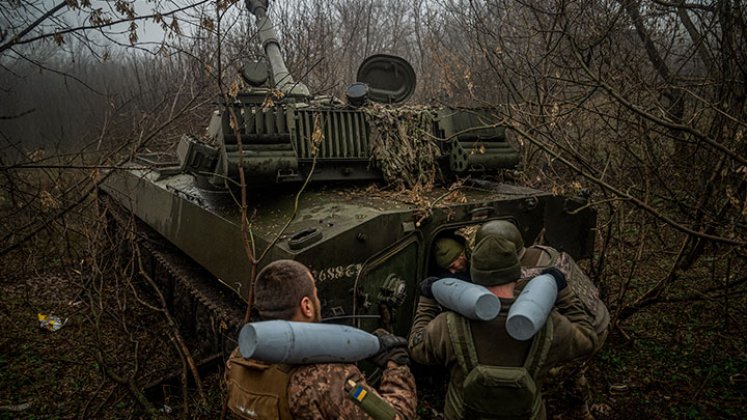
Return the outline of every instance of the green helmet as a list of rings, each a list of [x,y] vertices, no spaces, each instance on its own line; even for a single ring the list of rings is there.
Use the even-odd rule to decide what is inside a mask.
[[[475,235],[475,243],[478,244],[485,238],[490,236],[494,236],[506,239],[513,243],[519,257],[520,259],[523,255],[525,250],[523,238],[517,226],[506,220],[495,220],[484,223],[477,231]]]

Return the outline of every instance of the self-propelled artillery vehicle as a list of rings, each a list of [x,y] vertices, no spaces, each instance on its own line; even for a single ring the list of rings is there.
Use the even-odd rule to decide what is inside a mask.
[[[431,249],[435,239],[492,219],[511,219],[518,224],[528,245],[540,238],[580,259],[591,254],[595,216],[582,199],[558,196],[531,188],[495,181],[499,172],[517,166],[520,154],[506,141],[505,129],[495,125],[491,109],[438,106],[402,106],[414,91],[416,76],[410,64],[398,57],[382,54],[367,58],[358,69],[357,80],[347,88],[345,101],[310,94],[308,88],[291,76],[282,59],[279,42],[267,13],[267,0],[246,0],[255,18],[266,59],[245,65],[242,74],[248,88],[231,99],[221,98],[222,106],[212,114],[206,137],[184,135],[172,156],[142,154],[135,159],[128,170],[113,172],[101,187],[101,194],[120,224],[132,217],[136,224],[149,273],[161,283],[169,305],[192,317],[183,324],[214,337],[206,342],[217,350],[225,337],[235,338],[243,319],[252,275],[275,259],[295,259],[309,266],[315,276],[325,321],[351,324],[367,330],[382,327],[406,336],[414,314],[418,281],[436,269]]]

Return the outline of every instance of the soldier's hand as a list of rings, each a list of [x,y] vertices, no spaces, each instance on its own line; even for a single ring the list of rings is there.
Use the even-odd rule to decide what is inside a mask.
[[[540,274],[548,274],[552,276],[555,280],[557,285],[558,291],[560,291],[567,287],[567,282],[565,274],[556,267],[551,267],[543,270]]]
[[[421,296],[432,299],[434,298],[432,291],[432,286],[436,281],[441,280],[437,277],[431,276],[424,279],[419,283],[420,293]]]
[[[409,359],[409,355],[406,349],[408,344],[406,339],[402,337],[396,336],[383,329],[377,329],[372,333],[379,338],[380,346],[379,352],[373,356],[371,360],[378,366],[383,369],[386,367],[388,361],[392,361],[399,365],[408,365],[410,361]]]

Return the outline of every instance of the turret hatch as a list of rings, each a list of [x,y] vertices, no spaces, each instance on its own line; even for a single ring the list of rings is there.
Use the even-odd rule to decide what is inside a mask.
[[[378,54],[366,58],[358,68],[357,81],[369,85],[368,97],[371,101],[389,104],[399,104],[405,102],[413,94],[416,84],[416,75],[411,65],[403,58],[391,55]]]

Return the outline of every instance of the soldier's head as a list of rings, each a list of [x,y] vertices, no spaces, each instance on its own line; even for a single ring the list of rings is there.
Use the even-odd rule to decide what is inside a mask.
[[[519,263],[513,243],[501,237],[489,235],[481,240],[476,246],[472,254],[470,275],[473,283],[488,287],[501,285],[516,282],[521,276],[521,267]]]
[[[254,305],[263,320],[272,320],[276,319],[293,321],[316,322],[321,321],[320,304],[314,279],[308,268],[301,263],[291,260],[278,260],[269,264],[261,270],[257,276],[254,288]]]
[[[467,260],[463,245],[451,238],[441,238],[436,240],[434,247],[434,255],[436,263],[439,267],[452,273],[459,273],[467,271]]]
[[[481,240],[489,236],[493,236],[506,239],[512,243],[516,249],[519,261],[523,257],[526,250],[522,236],[517,226],[506,220],[495,220],[484,223],[477,231],[475,235],[475,244],[479,244]]]

